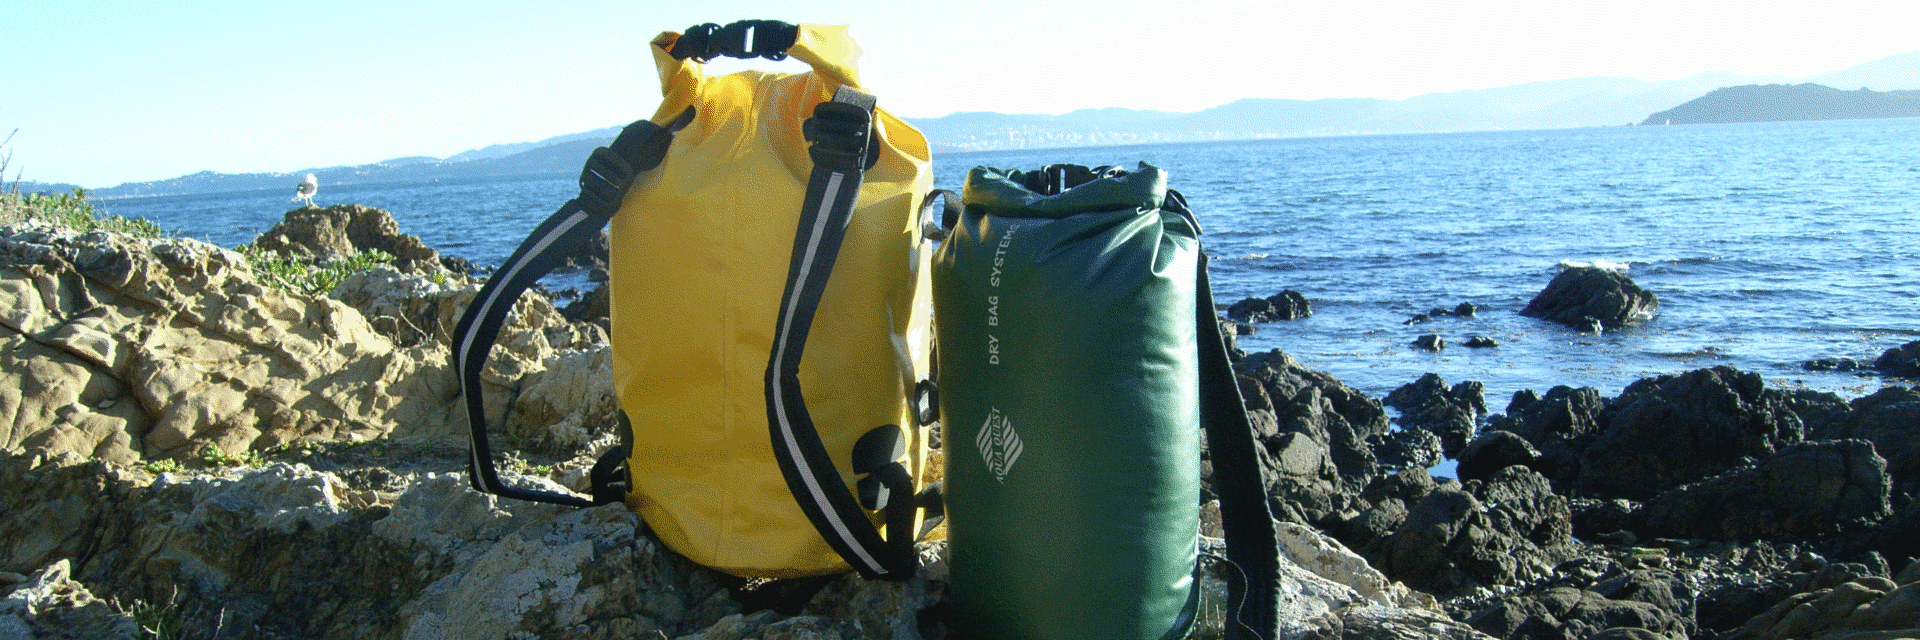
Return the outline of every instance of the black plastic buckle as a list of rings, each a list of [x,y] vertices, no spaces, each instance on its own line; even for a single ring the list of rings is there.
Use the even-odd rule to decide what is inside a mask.
[[[617,211],[635,174],[635,168],[617,153],[606,147],[599,147],[594,150],[585,164],[579,179],[581,204],[591,213],[609,215]]]
[[[742,20],[724,26],[708,23],[689,27],[675,44],[671,53],[678,59],[691,58],[703,63],[717,57],[750,58],[759,57],[777,61],[787,58],[786,50],[797,40],[798,30],[797,25],[771,20]]]
[[[872,128],[871,113],[855,105],[829,101],[816,106],[812,117],[803,122],[803,137],[810,143],[809,154],[816,165],[850,169],[863,164],[868,151]]]

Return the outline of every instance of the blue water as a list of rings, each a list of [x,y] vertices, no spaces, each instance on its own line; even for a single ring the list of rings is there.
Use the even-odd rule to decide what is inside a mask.
[[[1496,412],[1516,389],[1593,385],[1609,396],[1637,378],[1724,363],[1760,373],[1776,386],[1803,386],[1857,397],[1881,386],[1878,377],[1802,371],[1799,363],[1822,356],[1870,360],[1920,333],[1920,119],[1897,119],[1322,138],[953,154],[936,159],[938,183],[956,190],[972,165],[1031,168],[1049,163],[1124,164],[1145,161],[1165,168],[1201,218],[1221,303],[1295,288],[1311,299],[1314,317],[1265,325],[1239,341],[1248,351],[1278,348],[1377,397],[1428,372],[1484,383]],[[445,252],[488,264],[502,260],[531,227],[576,190],[571,179],[477,181],[323,187],[319,203],[359,203],[390,210],[407,231]],[[1642,327],[1596,336],[1516,315],[1565,260],[1627,263],[1629,277],[1661,298],[1658,318]],[[113,213],[151,218],[168,229],[233,247],[271,226],[288,208],[288,191],[124,199],[101,203]],[[1402,325],[1413,314],[1464,302],[1480,306],[1479,317]],[[1437,354],[1415,350],[1409,343],[1424,333],[1439,333],[1453,346]],[[1473,334],[1493,337],[1501,347],[1476,350],[1458,346]]]

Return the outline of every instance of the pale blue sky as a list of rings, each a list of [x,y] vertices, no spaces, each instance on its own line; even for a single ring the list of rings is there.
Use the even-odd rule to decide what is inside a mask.
[[[100,187],[206,171],[288,171],[417,155],[440,157],[496,143],[528,141],[627,123],[650,114],[659,98],[646,42],[661,31],[747,18],[850,25],[865,51],[862,76],[884,107],[913,118],[960,112],[1054,113],[1098,106],[1193,111],[1244,98],[1402,97],[1600,74],[1665,80],[1711,71],[1794,77],[1826,72],[1920,48],[1920,2],[1909,0],[1798,2],[1708,2],[1620,0],[1609,2],[1419,2],[1376,0],[1237,2],[1109,0],[1081,3],[981,0],[966,2],[489,2],[112,2],[93,0],[25,0],[0,11],[0,56],[7,80],[0,88],[0,137],[17,128],[8,177]]]

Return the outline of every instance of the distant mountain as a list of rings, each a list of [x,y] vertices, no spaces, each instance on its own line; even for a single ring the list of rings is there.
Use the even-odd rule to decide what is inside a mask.
[[[1307,100],[1247,99],[1192,113],[1113,108],[1080,110],[1058,115],[970,112],[907,120],[926,134],[936,153],[1170,142],[1345,135],[1574,128],[1664,122],[1667,116],[1649,117],[1727,87],[1789,82],[1812,82],[1848,88],[1863,87],[1881,92],[1920,89],[1920,50],[1804,79],[1711,73],[1670,81],[1646,81],[1621,77],[1595,77],[1529,83],[1503,87],[1421,95],[1402,100],[1360,98]],[[406,157],[368,165],[311,169],[285,173],[233,174],[200,173],[164,181],[125,184],[91,192],[103,198],[268,189],[291,189],[306,172],[320,176],[323,191],[332,185],[513,176],[574,176],[591,150],[614,139],[618,126],[535,141],[493,145],[444,158]],[[1837,99],[1771,96],[1779,105],[1806,103],[1806,109],[1782,113],[1828,113],[1847,100],[1866,100],[1872,92]],[[1867,104],[1861,112],[1882,113]]]
[[[1920,90],[1879,92],[1864,89],[1848,91],[1811,83],[1800,84],[1748,85],[1722,88],[1668,110],[1654,113],[1640,124],[1680,124],[1920,117]]]

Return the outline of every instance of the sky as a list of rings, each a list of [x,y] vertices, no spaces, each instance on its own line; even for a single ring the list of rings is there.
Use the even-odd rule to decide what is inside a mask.
[[[1404,98],[1418,95],[1596,75],[1666,81],[1709,71],[1800,78],[1920,49],[1920,1],[1507,1],[1301,0],[1297,1],[1111,0],[1081,3],[838,0],[497,2],[489,0],[328,2],[21,0],[0,13],[0,139],[12,131],[6,180],[73,183],[92,188],[198,173],[285,172],[414,156],[442,157],[496,143],[525,142],[623,124],[651,115],[660,95],[647,43],[659,32],[750,18],[847,25],[864,50],[861,80],[883,107],[905,117],[936,117],[959,111],[1048,114],[1101,106],[1191,112],[1244,98]],[[789,62],[713,63],[718,72],[752,67],[799,71],[805,67]]]

